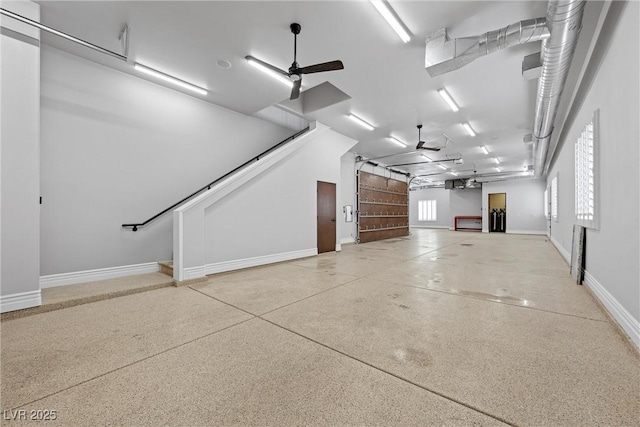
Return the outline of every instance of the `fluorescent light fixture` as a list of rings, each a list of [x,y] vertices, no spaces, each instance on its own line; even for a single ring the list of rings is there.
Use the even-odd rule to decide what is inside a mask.
[[[502,171],[500,167],[496,167],[494,168],[497,172],[501,172]]]
[[[437,166],[442,169],[444,170],[448,170],[446,169],[448,168],[440,164],[437,165]]]
[[[458,176],[458,173],[452,171],[448,173],[452,174],[450,175]]]
[[[409,145],[407,144],[395,137],[391,136],[388,138],[393,142],[403,147],[407,147]]]
[[[469,134],[469,135],[473,137],[477,135],[476,134],[475,132],[468,123],[464,123],[462,124],[465,129]]]
[[[421,156],[429,162],[432,162],[433,160],[424,154],[421,154]]]
[[[135,62],[134,67],[135,71],[136,70],[155,77],[162,80],[203,95],[208,94],[207,90],[182,80],[177,78],[161,72]]]
[[[348,116],[350,119],[366,129],[371,131],[375,129],[374,126],[373,126],[362,119],[350,113]]]
[[[404,43],[409,42],[411,38],[404,26],[396,17],[394,13],[386,1],[374,0],[370,0],[371,3],[378,11],[392,28],[398,35]]]
[[[452,98],[444,88],[436,90],[440,95],[447,103],[454,112],[456,112],[460,109]]]
[[[500,162],[499,158],[495,157],[494,159],[493,157],[493,161],[497,164],[500,164]]]
[[[480,146],[481,149],[485,155],[488,155],[489,153],[488,149],[483,145],[484,146]]]
[[[268,75],[277,80],[291,87],[293,86],[293,81],[288,78],[284,75],[270,68],[264,63],[258,59],[250,56],[246,56],[245,58],[249,64]]]

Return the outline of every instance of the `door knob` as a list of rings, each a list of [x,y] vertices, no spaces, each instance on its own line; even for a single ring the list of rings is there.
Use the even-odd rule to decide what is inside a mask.
[[[336,222],[336,219],[334,218],[331,219],[332,222]]]

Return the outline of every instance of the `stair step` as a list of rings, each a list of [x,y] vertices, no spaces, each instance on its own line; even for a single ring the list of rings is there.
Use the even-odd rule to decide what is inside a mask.
[[[160,267],[160,272],[165,274],[171,277],[173,277],[173,260],[169,260],[171,261],[164,261],[158,262],[158,263]]]

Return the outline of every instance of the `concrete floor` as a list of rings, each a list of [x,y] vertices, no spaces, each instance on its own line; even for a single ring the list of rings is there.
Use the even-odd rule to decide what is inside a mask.
[[[190,287],[158,289],[1,322],[3,423],[13,416],[45,415],[31,410],[56,411],[56,419],[47,425],[427,425],[529,425],[533,426],[640,425],[640,357],[592,298],[587,289],[571,282],[566,263],[543,236],[498,235],[415,229],[411,237],[344,247],[342,252],[213,276],[207,282]]]

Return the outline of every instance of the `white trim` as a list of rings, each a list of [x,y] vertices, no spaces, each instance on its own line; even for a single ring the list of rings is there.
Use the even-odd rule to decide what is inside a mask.
[[[551,235],[550,240],[554,245],[559,252],[567,263],[567,264],[571,265],[571,257],[569,252],[564,249],[556,239],[552,236]]]
[[[192,267],[183,269],[184,274],[183,277],[184,277],[182,281],[184,281],[205,277],[206,275],[206,267],[204,266],[199,266],[195,267]]]
[[[335,251],[338,252],[342,251],[341,250],[341,243],[336,243],[335,247]]]
[[[156,272],[161,270],[157,262],[151,262],[140,264],[130,265],[98,269],[57,274],[49,275],[40,277],[40,285],[41,289],[59,286],[103,280],[122,277]]]
[[[508,230],[507,229],[506,234],[516,234],[535,235],[546,235],[546,231],[523,230]]]
[[[618,324],[631,339],[640,350],[640,321],[636,319],[607,291],[605,287],[601,284],[587,271],[585,271],[584,282],[616,321]]]
[[[33,307],[41,306],[41,290],[27,292],[0,296],[0,312],[3,313]]]
[[[206,275],[241,269],[264,265],[301,258],[309,257],[318,255],[317,247],[315,248],[302,250],[282,253],[249,258],[208,264],[204,267]]]
[[[435,225],[431,226],[427,225],[410,225],[410,228],[415,228],[434,229],[451,229],[451,230],[453,229],[448,226],[439,226]]]

